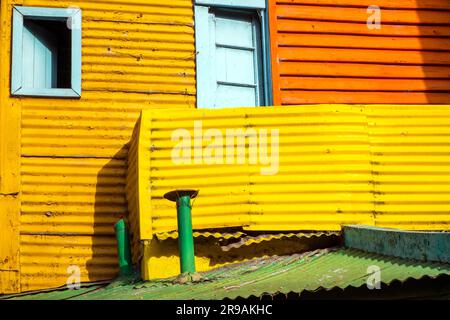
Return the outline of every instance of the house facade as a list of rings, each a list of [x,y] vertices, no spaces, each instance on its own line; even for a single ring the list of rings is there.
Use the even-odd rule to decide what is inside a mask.
[[[429,105],[450,105],[450,29],[448,25],[450,4],[444,0],[425,1],[421,0],[376,1],[376,7],[371,1],[325,0],[268,1],[262,0],[172,0],[166,3],[155,0],[105,1],[4,0],[0,4],[0,293],[7,293],[61,286],[66,283],[72,266],[79,266],[80,281],[94,281],[113,278],[118,272],[113,224],[121,217],[127,217],[129,210],[126,195],[126,182],[130,141],[141,111],[166,110],[175,116],[185,109],[220,109],[232,107],[307,105],[330,104],[339,111],[339,104],[365,104],[410,105],[418,114]],[[448,141],[444,139],[450,132],[445,122],[446,112],[431,115],[436,121],[419,132],[419,140],[431,144],[425,152],[437,153],[433,174],[441,185],[446,185]],[[449,222],[445,188],[421,204],[441,218],[435,229],[444,229]],[[392,129],[381,134],[401,137],[403,132]],[[434,141],[420,140],[437,132],[441,134]],[[424,155],[419,162],[432,162]],[[426,207],[432,201],[436,207]]]

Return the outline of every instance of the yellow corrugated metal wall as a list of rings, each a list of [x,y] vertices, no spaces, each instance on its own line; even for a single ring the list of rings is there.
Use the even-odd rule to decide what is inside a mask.
[[[139,226],[141,239],[152,239],[152,234],[175,230],[176,223],[176,216],[175,205],[163,198],[164,193],[179,188],[193,188],[202,190],[202,197],[195,201],[196,219],[194,219],[194,227],[201,228],[220,226],[235,227],[249,224],[250,220],[248,213],[250,209],[247,199],[248,195],[248,180],[247,169],[243,166],[213,165],[198,165],[173,167],[171,159],[171,135],[174,130],[192,127],[194,120],[204,120],[204,130],[211,128],[222,128],[228,125],[237,128],[244,126],[241,109],[213,110],[204,110],[196,109],[197,112],[183,112],[187,110],[166,110],[162,112],[142,112],[139,133],[135,137],[135,141],[139,140],[139,147],[133,149],[136,154],[130,153],[131,159],[137,162],[130,161],[127,189],[128,196],[132,199],[134,190],[138,190],[137,206],[129,202],[130,215],[140,220]]]
[[[448,123],[450,116],[449,106],[380,106],[316,105],[278,108],[245,108],[218,110],[175,110],[169,111],[149,110],[143,112],[140,125],[141,131],[146,132],[147,139],[141,139],[145,162],[139,165],[140,182],[137,187],[150,198],[150,205],[140,206],[141,228],[141,239],[151,239],[154,234],[169,232],[177,228],[175,205],[163,198],[164,193],[176,189],[190,188],[201,190],[194,203],[193,216],[193,229],[219,228],[239,226],[247,230],[340,230],[342,224],[366,224],[420,230],[448,230],[450,226],[449,204],[447,199],[450,194],[450,163],[446,159],[450,151],[450,139]],[[261,175],[262,164],[250,164],[248,159],[242,164],[209,164],[200,158],[199,164],[194,162],[195,150],[194,141],[200,142],[204,152],[216,140],[206,139],[206,129],[218,129],[224,138],[228,129],[279,129],[279,166],[274,175]],[[190,136],[191,149],[190,164],[175,164],[171,153],[179,143],[172,135],[176,129],[186,129]],[[195,121],[201,121],[203,138],[194,131]],[[142,233],[143,217],[151,217],[151,229],[146,225]],[[245,151],[248,156],[250,139],[246,139]]]
[[[20,258],[22,279],[21,291],[64,285],[68,276],[66,268],[73,264],[81,267],[83,282],[111,278],[117,271],[116,251],[113,224],[121,216],[127,214],[125,190],[126,160],[130,138],[141,109],[158,108],[195,108],[195,55],[192,0],[173,0],[166,2],[155,0],[95,0],[91,1],[5,0],[1,5],[9,11],[2,15],[2,37],[9,45],[1,51],[9,50],[11,23],[11,9],[13,5],[56,7],[76,6],[82,9],[82,99],[15,98],[3,93],[1,103],[2,109],[14,107],[21,109],[21,216]],[[9,93],[9,65],[3,80],[1,90]]]
[[[20,212],[20,110],[17,103],[8,100],[9,96],[10,54],[10,27],[11,7],[7,1],[0,1],[0,225],[1,229],[0,236],[0,293],[12,293],[20,290],[20,263],[19,250],[20,234],[19,232]]]
[[[450,222],[450,109],[448,105],[436,106],[428,105],[426,106],[386,106],[370,107],[367,112],[370,131],[370,142],[372,158],[372,165],[376,218],[376,226],[421,230],[450,230]]]

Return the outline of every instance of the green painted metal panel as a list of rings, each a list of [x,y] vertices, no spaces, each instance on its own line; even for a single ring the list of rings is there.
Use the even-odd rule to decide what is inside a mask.
[[[363,250],[368,252],[421,261],[432,261],[450,263],[450,232],[430,232],[408,231],[400,230],[396,229],[380,228],[368,226],[344,226],[343,230],[345,246],[351,248]]]

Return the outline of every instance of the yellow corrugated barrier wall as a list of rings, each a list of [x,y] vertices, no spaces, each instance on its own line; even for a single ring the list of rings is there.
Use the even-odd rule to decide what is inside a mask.
[[[369,127],[373,182],[372,192],[374,197],[375,214],[375,225],[383,227],[389,227],[414,230],[450,230],[450,107],[445,105],[439,106],[427,105],[425,106],[387,106],[381,107],[373,106],[366,109]]]
[[[20,264],[15,264],[15,274],[21,271],[20,290],[24,291],[65,285],[69,275],[67,268],[71,265],[80,266],[82,282],[112,278],[118,271],[113,223],[127,214],[125,186],[128,146],[136,122],[142,109],[161,108],[195,108],[195,54],[192,0],[172,0],[164,3],[158,0],[94,0],[90,1],[4,0],[2,4],[1,27],[1,56],[7,58],[6,62],[2,61],[0,106],[3,112],[18,112],[17,125],[10,135],[21,132],[21,139],[13,150],[9,149],[8,157],[14,150],[18,155],[12,163],[21,164],[20,174],[7,185],[21,185],[20,230]],[[13,5],[52,7],[79,7],[82,11],[82,93],[81,99],[9,97],[10,68],[11,12]],[[19,208],[17,204],[13,221],[19,222]],[[7,231],[12,234],[18,230],[12,228]],[[2,158],[7,156],[2,148]],[[0,172],[10,172],[2,167]],[[10,247],[8,252],[16,252]],[[18,286],[10,291],[18,291]]]
[[[246,230],[339,230],[342,224],[359,223],[419,230],[448,230],[450,220],[450,204],[446,199],[450,193],[450,163],[447,158],[450,151],[450,106],[315,105],[277,108],[244,108],[217,110],[149,110],[142,113],[140,128],[141,136],[139,149],[139,184],[135,184],[139,195],[148,198],[146,206],[130,206],[130,211],[139,210],[141,233],[141,239],[151,239],[153,235],[177,230],[175,205],[163,198],[164,193],[175,189],[192,188],[200,191],[193,208],[193,229],[242,227]],[[243,142],[246,157],[244,163],[237,163],[237,158],[227,164],[226,149],[222,147],[223,155],[208,163],[207,153],[210,146],[218,141],[210,132],[221,134],[224,142],[228,129],[241,129],[244,134],[267,131],[269,154],[277,154],[278,163],[263,163],[259,157],[253,165],[249,160],[250,140],[248,135]],[[188,134],[189,152],[187,163],[181,164],[173,156],[180,144],[178,132]],[[279,143],[278,152],[274,148],[273,129],[278,131]],[[239,151],[238,139],[234,142],[235,154]]]

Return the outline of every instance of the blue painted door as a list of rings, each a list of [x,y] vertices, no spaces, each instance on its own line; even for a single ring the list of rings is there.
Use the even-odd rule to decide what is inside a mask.
[[[46,29],[40,26],[32,20],[24,20],[23,39],[23,77],[22,82],[24,88],[33,88],[37,89],[48,88],[57,88],[57,48],[56,39],[51,38],[51,33],[47,32]]]
[[[197,76],[198,82],[198,108],[218,108],[258,106],[263,104],[262,83],[262,74],[260,30],[260,23],[256,13],[241,11],[210,9],[206,11],[201,7],[196,13],[196,22],[207,27],[207,33],[203,30],[198,33],[197,46],[199,51],[197,56],[198,72]],[[200,19],[207,19],[207,22]]]

